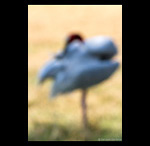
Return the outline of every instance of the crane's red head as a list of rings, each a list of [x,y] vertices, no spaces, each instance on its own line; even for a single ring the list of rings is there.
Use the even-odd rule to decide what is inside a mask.
[[[82,39],[81,35],[77,34],[72,34],[68,36],[66,40],[66,43],[64,49],[64,54],[63,52],[64,56],[68,51],[68,45],[74,41],[77,40],[81,42],[83,42],[83,37]]]
[[[82,39],[81,35],[77,34],[73,34],[69,35],[67,39],[66,44],[67,45],[74,41],[74,40],[78,40],[82,42],[83,42],[83,37]]]

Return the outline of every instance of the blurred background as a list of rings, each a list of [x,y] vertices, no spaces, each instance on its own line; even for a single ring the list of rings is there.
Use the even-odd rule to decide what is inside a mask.
[[[31,141],[73,141],[71,140],[80,141],[85,140],[96,141],[100,140],[109,141],[114,140],[118,141],[122,140],[122,6],[120,5],[55,5],[29,5],[28,8],[28,140]],[[71,93],[59,96],[55,99],[51,100],[48,98],[53,80],[47,81],[40,88],[37,84],[37,74],[42,65],[52,58],[54,54],[63,48],[66,36],[72,32],[79,33],[85,38],[101,35],[111,36],[118,47],[119,54],[115,57],[120,63],[120,67],[111,78],[97,86],[92,87],[88,92],[87,103],[88,109],[88,119],[91,127],[88,131],[83,130],[81,120],[81,109],[80,102],[82,93],[77,90]]]

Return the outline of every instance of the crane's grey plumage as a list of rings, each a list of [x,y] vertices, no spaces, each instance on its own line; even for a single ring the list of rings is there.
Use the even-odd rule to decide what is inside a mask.
[[[55,80],[52,88],[51,95],[52,97],[56,96],[61,93],[64,93],[72,91],[76,89],[86,89],[103,81],[110,77],[118,67],[119,63],[111,60],[112,57],[117,54],[117,48],[113,42],[111,38],[107,37],[99,36],[98,37],[94,37],[86,40],[83,42],[76,40],[67,45],[67,52],[65,53],[63,52],[59,54],[57,54],[53,61],[51,61],[44,66],[41,70],[39,74],[39,81],[42,82],[46,79],[48,78],[52,78]]]

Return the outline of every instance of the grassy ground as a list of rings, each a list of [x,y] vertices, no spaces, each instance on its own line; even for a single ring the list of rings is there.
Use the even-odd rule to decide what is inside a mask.
[[[91,37],[97,35],[107,35],[113,37],[118,47],[119,53],[116,58],[122,63],[122,6],[29,6],[28,11],[28,83],[28,141],[37,141],[70,140],[90,140],[95,141],[102,140],[122,140],[122,65],[110,79],[97,86],[91,88],[88,92],[87,102],[88,108],[88,115],[90,126],[88,130],[83,130],[81,122],[80,91],[75,91],[69,94],[63,95],[53,100],[48,99],[50,89],[53,80],[48,81],[41,87],[37,85],[37,74],[40,68],[45,62],[51,58],[53,54],[63,47],[63,42],[68,33],[73,32],[79,32],[84,35],[85,38]]]

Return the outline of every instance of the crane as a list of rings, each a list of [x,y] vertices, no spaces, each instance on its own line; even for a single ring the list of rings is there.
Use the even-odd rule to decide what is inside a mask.
[[[107,79],[115,72],[119,65],[119,62],[112,60],[112,56],[113,58],[117,53],[117,48],[116,46],[110,37],[102,36],[98,36],[83,40],[85,39],[78,34],[71,34],[67,39],[63,51],[59,53],[51,60],[43,66],[38,75],[39,81],[39,83],[43,83],[46,79],[51,78],[54,80],[54,84],[53,84],[50,96],[52,97],[56,97],[57,95],[67,93],[73,91],[77,89],[81,89],[82,93],[81,101],[82,113],[82,118],[84,127],[87,127],[88,123],[87,116],[87,111],[86,98],[88,88],[89,88],[102,82]]]

